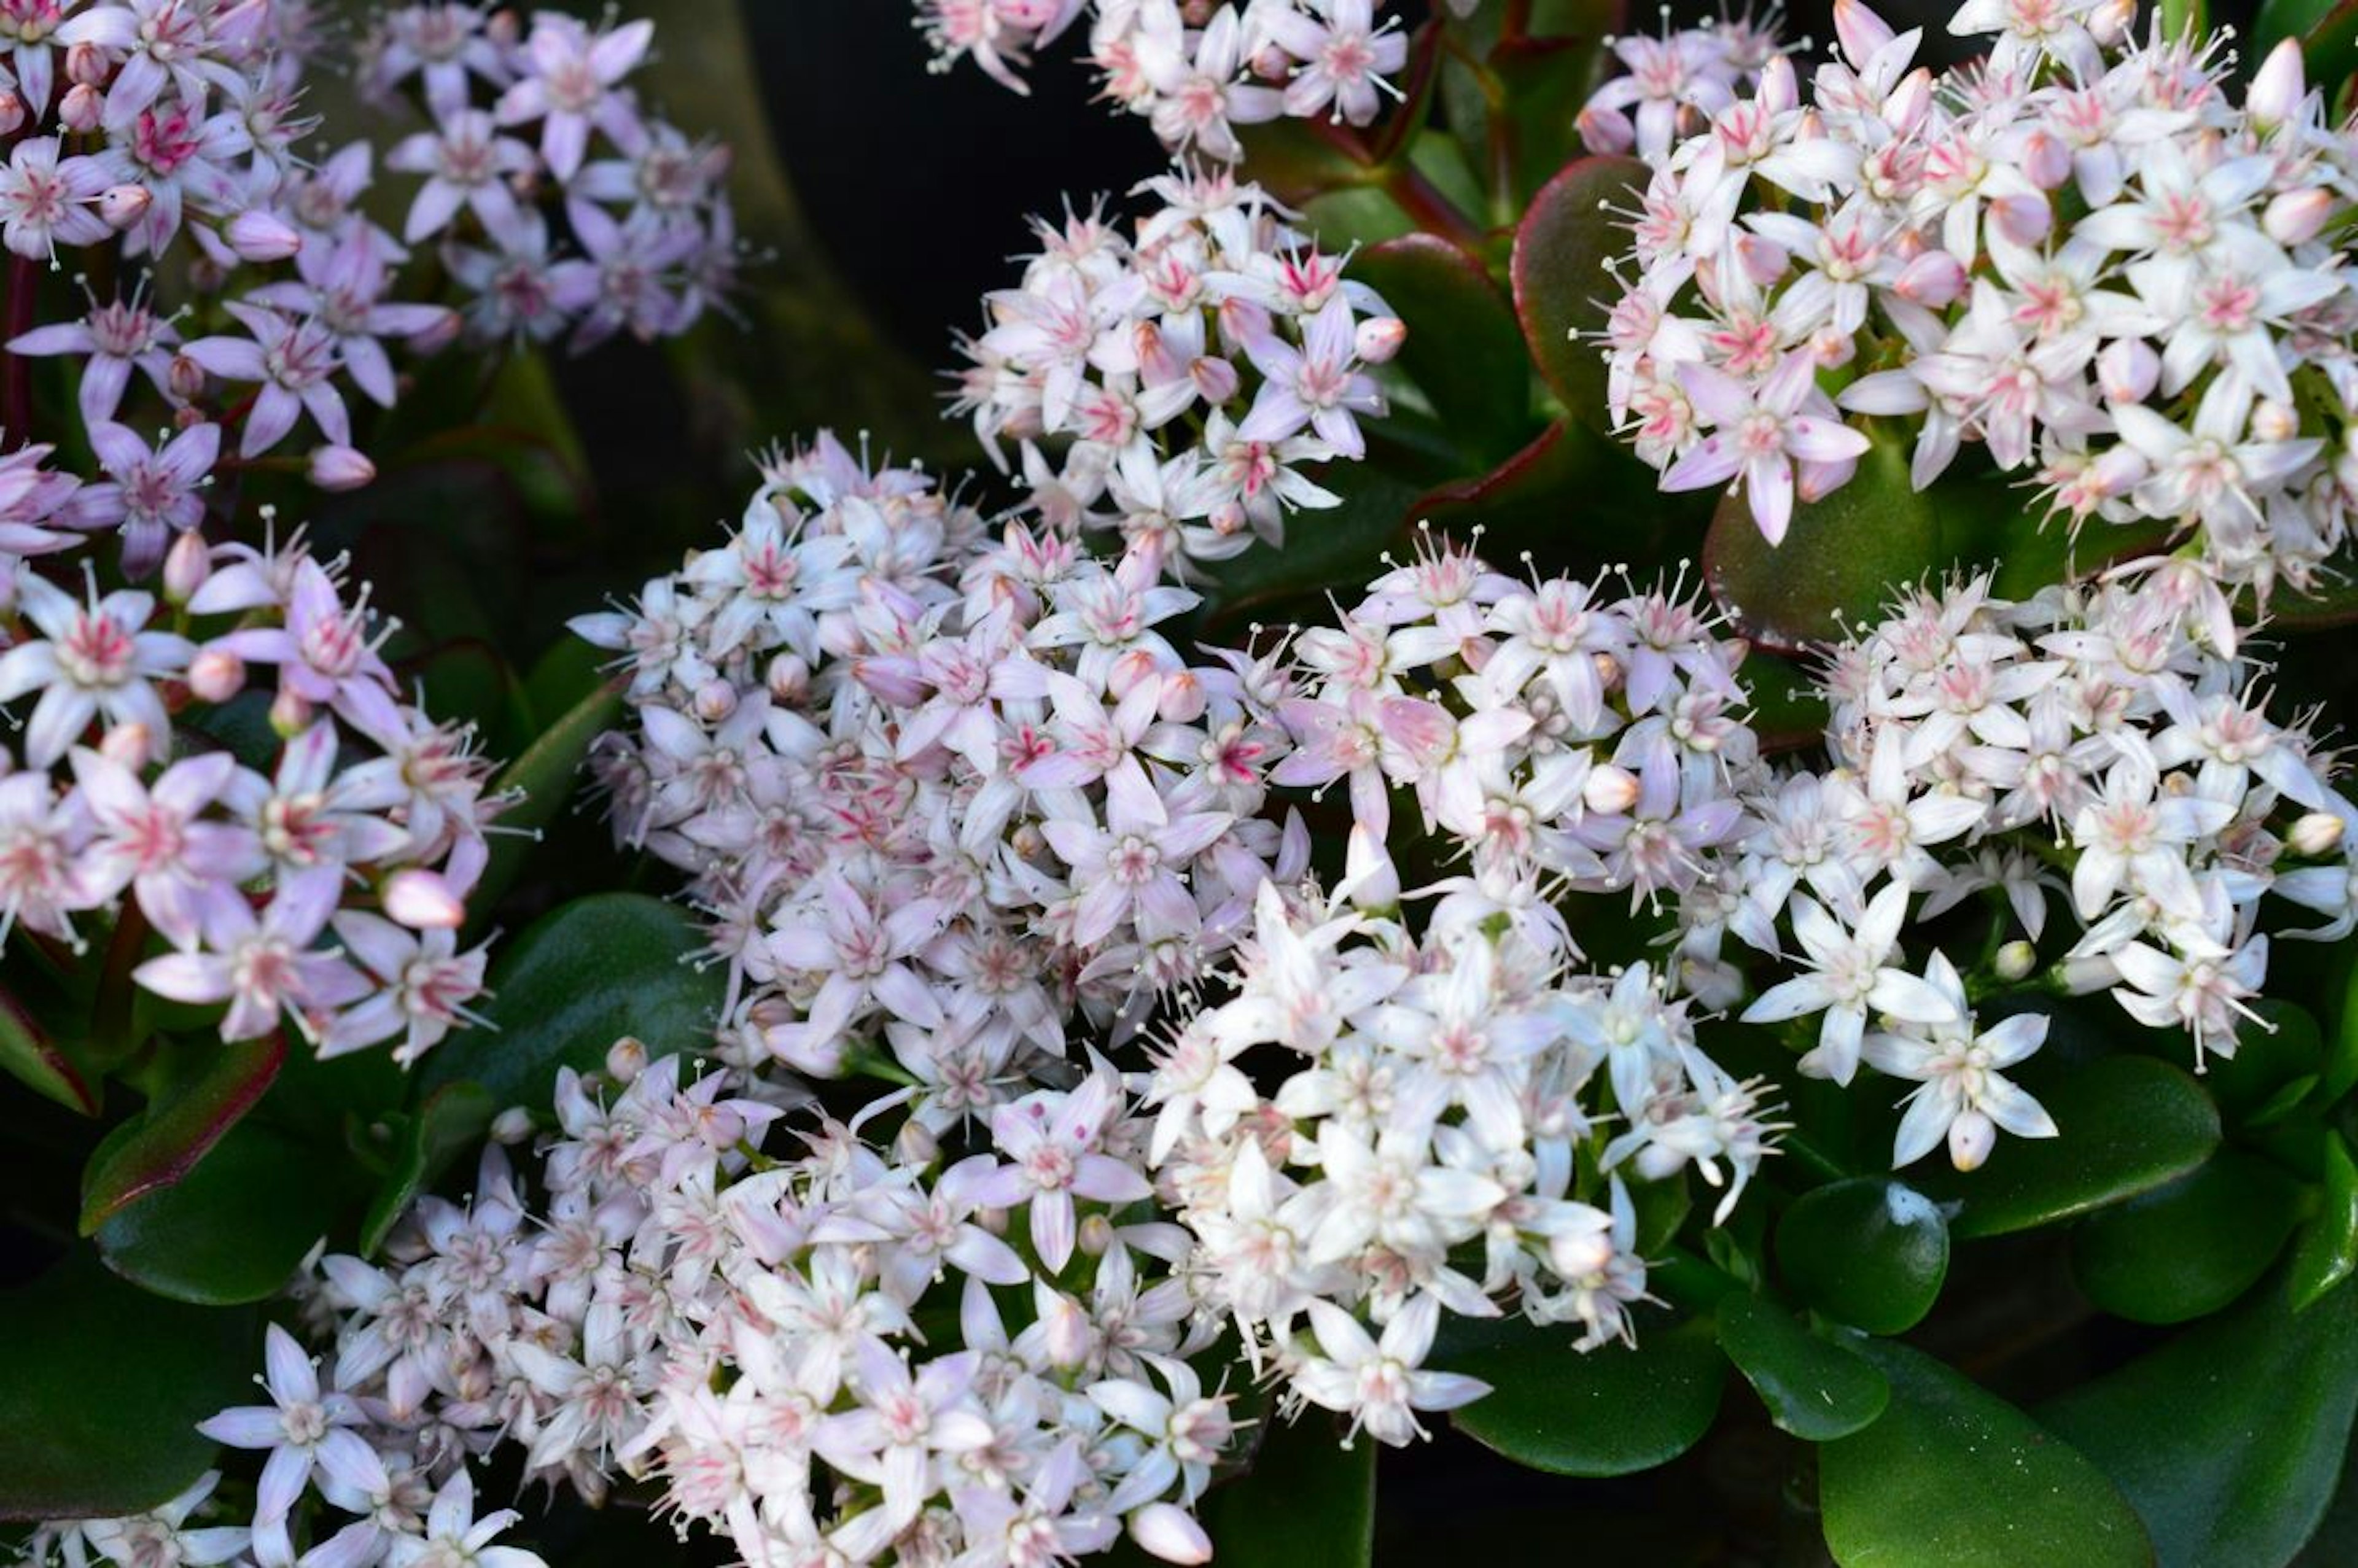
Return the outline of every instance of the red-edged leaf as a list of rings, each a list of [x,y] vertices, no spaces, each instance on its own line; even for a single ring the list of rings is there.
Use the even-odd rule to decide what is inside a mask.
[[[1410,329],[1397,362],[1432,404],[1453,441],[1468,455],[1486,464],[1502,461],[1528,440],[1534,429],[1529,361],[1513,308],[1479,264],[1456,246],[1433,234],[1419,232],[1364,248],[1352,257],[1350,275],[1376,289]]]
[[[83,1171],[81,1233],[88,1236],[135,1199],[177,1183],[250,1110],[278,1075],[287,1050],[282,1033],[275,1033],[261,1039],[229,1044],[200,1043],[180,1047],[196,1059],[165,1083],[141,1114],[124,1122],[100,1144]]]
[[[1484,530],[1483,551],[1494,563],[1510,562],[1527,549],[1541,570],[1586,573],[1611,565],[1660,566],[1689,548],[1708,517],[1708,498],[1658,493],[1654,473],[1622,446],[1580,425],[1560,420],[1491,472],[1438,486],[1418,499],[1409,516],[1463,535],[1476,524]]]
[[[1635,207],[1650,178],[1645,164],[1628,157],[1586,157],[1568,165],[1544,185],[1531,201],[1516,235],[1511,265],[1514,303],[1527,342],[1542,373],[1572,416],[1602,436],[1613,437],[1606,405],[1606,370],[1593,336],[1605,327],[1617,287],[1605,264],[1629,249],[1622,222],[1603,209]]]
[[[87,1117],[97,1114],[103,1103],[79,1070],[14,995],[0,989],[0,1066],[48,1098]]]
[[[1437,80],[1444,36],[1442,20],[1434,17],[1420,27],[1411,39],[1404,77],[1401,81],[1401,101],[1393,106],[1375,134],[1370,149],[1373,161],[1383,164],[1401,155],[1410,139],[1425,122]]]

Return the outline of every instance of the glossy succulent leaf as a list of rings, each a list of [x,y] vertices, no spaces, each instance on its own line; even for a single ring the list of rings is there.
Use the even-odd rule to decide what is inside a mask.
[[[2033,1563],[2069,1563],[2073,1568],[2145,1568],[2153,1553],[2137,1516],[2101,1469],[2011,1403],[1988,1392],[1934,1357],[1896,1343],[1866,1339],[1857,1349],[1888,1379],[1891,1400],[1880,1419],[1855,1434],[1824,1445],[1819,1454],[1820,1498],[1827,1544],[1841,1568],[2016,1568]]]
[[[1704,568],[1712,594],[1738,627],[1773,651],[1794,652],[1839,637],[1844,622],[1874,622],[1895,592],[1950,562],[1933,499],[1911,488],[1907,448],[1885,438],[1862,456],[1853,480],[1820,501],[1797,503],[1786,535],[1774,546],[1762,535],[1745,495],[1721,498],[1704,545]]]
[[[2303,1008],[2283,1000],[2264,998],[2252,1005],[2258,1022],[2247,1021],[2238,1029],[2234,1054],[2212,1063],[2204,1083],[2228,1122],[2242,1125],[2261,1115],[2289,1085],[2305,1077],[2314,1080],[2324,1067],[2326,1052],[2317,1019]]]
[[[1511,562],[1527,550],[1540,570],[1591,574],[1601,557],[1643,568],[1686,550],[1708,513],[1693,497],[1658,494],[1653,473],[1622,447],[1576,423],[1561,419],[1490,472],[1442,484],[1417,499],[1407,514],[1410,523],[1427,523],[1463,540],[1478,525],[1485,557],[1495,564]]]
[[[2294,1309],[2304,1311],[2344,1281],[2358,1266],[2358,1162],[2354,1162],[2348,1140],[2339,1130],[2323,1131],[2322,1175],[2317,1208],[2301,1230],[2289,1264],[2288,1289]]]
[[[1562,34],[1504,40],[1489,52],[1488,66],[1506,93],[1503,110],[1495,114],[1492,135],[1501,141],[1496,151],[1516,210],[1525,210],[1548,181],[1587,152],[1574,115],[1564,106],[1585,102],[1617,63],[1599,42],[1613,30],[1616,6],[1606,3],[1563,8]],[[1628,234],[1617,230],[1620,250],[1628,249]]]
[[[462,1157],[477,1151],[500,1107],[489,1091],[475,1082],[462,1080],[441,1086],[426,1095],[416,1110],[404,1123],[390,1170],[380,1183],[361,1225],[361,1252],[372,1255],[379,1249],[415,1199]]]
[[[1755,652],[1747,656],[1738,673],[1752,703],[1749,721],[1764,750],[1791,750],[1822,745],[1831,716],[1829,707],[1812,677],[1795,660],[1769,653]]]
[[[601,893],[568,903],[536,921],[510,944],[491,968],[484,1014],[492,1026],[455,1035],[426,1058],[417,1074],[423,1091],[470,1079],[487,1089],[497,1106],[546,1107],[560,1065],[585,1071],[600,1064],[617,1038],[636,1035],[656,1054],[694,1049],[708,1039],[725,995],[722,971],[690,960],[707,946],[692,917],[679,907],[642,894]]]
[[[1204,1497],[1199,1519],[1215,1544],[1216,1561],[1231,1568],[1289,1568],[1308,1563],[1359,1568],[1373,1558],[1378,1444],[1364,1436],[1344,1448],[1345,1432],[1327,1412],[1313,1408],[1290,1422],[1270,1416],[1249,1467],[1242,1475],[1217,1486]]]
[[[1784,1309],[1752,1294],[1736,1293],[1722,1298],[1715,1311],[1720,1347],[1758,1394],[1777,1427],[1810,1442],[1830,1442],[1865,1428],[1881,1414],[1889,1400],[1889,1384],[1881,1372],[1845,1346],[1814,1334]]]
[[[545,827],[572,798],[578,773],[592,742],[611,723],[621,706],[620,686],[601,679],[556,719],[497,774],[492,789],[522,791],[522,799],[499,819],[504,831],[492,840],[489,860],[470,901],[475,926],[482,926],[523,865],[533,841],[525,836]]]
[[[1934,1198],[1960,1203],[1950,1227],[1961,1238],[2006,1234],[2084,1214],[2158,1188],[2200,1166],[2220,1144],[2221,1130],[2217,1107],[2192,1076],[2169,1063],[2141,1055],[2114,1055],[2063,1072],[2023,1076],[2060,1128],[2060,1137],[2041,1140],[2002,1138],[1985,1165],[1972,1173],[1929,1168],[1916,1180]]]
[[[86,1076],[34,1015],[5,991],[0,991],[0,1067],[50,1100],[86,1117],[98,1114],[101,1099]]]
[[[1411,514],[1417,489],[1368,465],[1335,465],[1318,478],[1344,498],[1341,507],[1292,517],[1282,550],[1258,545],[1232,560],[1213,565],[1207,571],[1206,635],[1241,637],[1243,628],[1255,619],[1282,620],[1291,608],[1323,611],[1325,597],[1331,592],[1353,603],[1380,568],[1383,553],[1404,540],[1415,519]]]
[[[1586,157],[1560,169],[1532,198],[1517,232],[1511,263],[1514,304],[1532,357],[1566,410],[1595,433],[1613,439],[1606,395],[1606,372],[1595,334],[1605,327],[1616,288],[1605,265],[1629,249],[1629,235],[1606,206],[1628,210],[1638,205],[1650,178],[1646,166],[1632,157]]]
[[[316,1148],[250,1118],[231,1130],[181,1180],[127,1205],[100,1227],[94,1238],[110,1269],[155,1293],[200,1305],[233,1305],[264,1300],[284,1288],[314,1242],[329,1235],[339,1207],[341,1172]]]
[[[2091,1216],[2072,1235],[2072,1260],[2081,1288],[2101,1309],[2136,1321],[2164,1325],[2183,1322],[2223,1308],[2253,1285],[2273,1262],[2299,1218],[2300,1185],[2277,1165],[2255,1155],[2223,1148],[2208,1162],[2169,1184]]]
[[[1950,1248],[1948,1227],[1936,1206],[1904,1183],[1878,1177],[1862,1177],[1817,1187],[1798,1200],[1778,1223],[1775,1242],[1777,1261],[1788,1285],[1802,1301],[1833,1319],[1874,1333],[1898,1334],[1919,1323],[1937,1298],[1947,1270]]]
[[[2331,1104],[2338,1102],[2358,1085],[2358,965],[2353,965],[2345,983],[2336,1027],[2331,1038],[2323,1066],[2323,1077],[2317,1092],[2320,1103]]]
[[[1636,1348],[1615,1342],[1584,1354],[1572,1350],[1574,1332],[1562,1325],[1541,1327],[1520,1319],[1447,1322],[1430,1359],[1436,1367],[1477,1377],[1491,1385],[1492,1393],[1450,1415],[1456,1428],[1520,1465],[1557,1474],[1595,1477],[1631,1474],[1667,1462],[1695,1444],[1716,1415],[1726,1365],[1702,1319],[1681,1324],[1652,1315],[1639,1318]]]
[[[2358,5],[2350,0],[2264,0],[2255,17],[2254,60],[2258,61],[2286,38],[2301,38],[2310,85],[2323,89],[2330,107],[2342,81],[2358,66]]]
[[[0,1292],[0,1340],[13,1348],[0,1368],[0,1520],[68,1519],[120,1516],[155,1507],[186,1487],[206,1468],[215,1450],[193,1425],[249,1394],[258,1356],[251,1311],[203,1309],[165,1300],[110,1275],[85,1247],[28,1285]]]
[[[2189,1329],[2171,1342],[2043,1409],[2045,1422],[2104,1469],[2142,1515],[2166,1568],[2209,1568],[2215,1564],[2276,1564],[2289,1559],[2322,1517],[2338,1483],[2358,1400],[2358,1292],[2338,1292],[2297,1315],[2281,1288],[2255,1291],[2235,1308]]]
[[[120,1124],[95,1150],[83,1171],[80,1229],[87,1236],[133,1201],[179,1181],[254,1105],[276,1079],[287,1053],[283,1035],[275,1033],[259,1039],[231,1043],[199,1039],[175,1046],[156,1094],[142,1112]]]
[[[1485,470],[1504,460],[1527,442],[1539,427],[1531,412],[1531,365],[1513,308],[1479,265],[1454,244],[1420,232],[1365,248],[1351,258],[1350,275],[1376,288],[1410,329],[1398,361],[1474,461]],[[1317,525],[1314,516],[1297,524],[1304,529]]]

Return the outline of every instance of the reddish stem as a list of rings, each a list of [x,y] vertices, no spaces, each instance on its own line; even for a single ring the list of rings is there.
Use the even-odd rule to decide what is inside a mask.
[[[1502,41],[1522,38],[1529,30],[1534,0],[1507,0],[1501,20],[1499,36]]]
[[[1449,241],[1478,260],[1485,238],[1483,230],[1416,168],[1403,159],[1389,165],[1383,171],[1382,188],[1420,227]]]

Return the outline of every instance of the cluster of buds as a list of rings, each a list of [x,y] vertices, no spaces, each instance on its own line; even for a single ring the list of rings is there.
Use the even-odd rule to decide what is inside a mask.
[[[260,1037],[289,1022],[325,1056],[395,1039],[396,1058],[409,1062],[469,1019],[465,1005],[481,990],[484,954],[457,950],[466,897],[486,863],[485,825],[502,807],[466,729],[440,724],[404,700],[377,648],[384,630],[299,543],[261,551],[185,536],[166,566],[165,600],[141,590],[70,592],[19,567],[5,581],[9,646],[0,656],[0,697],[22,726],[22,755],[0,778],[0,915],[35,939],[82,947],[78,924],[94,915],[113,923],[112,943],[130,956],[161,948],[129,972],[139,987],[178,1002],[225,1008],[217,1028],[225,1041]],[[278,741],[275,762],[231,749],[225,739],[262,730]]]
[[[1293,216],[1260,189],[1220,174],[1174,173],[1141,186],[1158,203],[1128,234],[1096,212],[1035,227],[1042,249],[1029,260],[1020,287],[987,296],[988,330],[961,344],[968,362],[957,405],[997,457],[1002,438],[1016,441],[1030,509],[1049,531],[1117,527],[1152,568],[1184,580],[1192,562],[1232,557],[1260,539],[1281,544],[1287,512],[1339,504],[1302,470],[1306,466],[1365,454],[1358,416],[1382,414],[1386,404],[1369,369],[1398,352],[1405,330],[1372,289],[1344,276],[1344,263],[1288,225]]]
[[[1647,1271],[1624,1170],[1644,1182],[1675,1179],[1689,1162],[1726,1191],[1723,1219],[1770,1147],[1757,1084],[1738,1084],[1697,1050],[1684,1008],[1642,964],[1611,979],[1563,976],[1547,956],[1494,926],[1483,907],[1443,900],[1420,938],[1401,923],[1396,876],[1363,833],[1342,892],[1363,908],[1308,898],[1301,908],[1267,885],[1231,999],[1195,1016],[1173,1040],[1148,1096],[1159,1108],[1152,1146],[1159,1178],[1196,1241],[1208,1305],[1235,1318],[1250,1355],[1271,1362],[1296,1399],[1342,1412],[1382,1442],[1401,1445],[1419,1434],[1415,1411],[1453,1409],[1487,1391],[1476,1379],[1422,1368],[1443,1313],[1495,1317],[1507,1301],[1537,1324],[1579,1323],[1581,1350],[1635,1336],[1629,1311],[1646,1296]],[[1275,1089],[1265,1096],[1248,1072],[1266,1068]]]
[[[1242,5],[1208,0],[916,0],[916,24],[935,52],[936,70],[949,70],[965,58],[1018,93],[1027,90],[1019,73],[1035,49],[1052,44],[1087,12],[1087,59],[1101,75],[1102,96],[1123,110],[1145,118],[1168,148],[1231,162],[1244,156],[1236,127],[1293,116],[1366,125],[1376,117],[1408,55],[1408,39],[1393,16],[1378,17],[1387,0],[1245,0]],[[1474,0],[1451,0],[1459,15],[1470,11]]]
[[[1120,1042],[1162,993],[1194,984],[1246,921],[1262,880],[1306,866],[1307,834],[1265,819],[1266,772],[1284,748],[1270,715],[1275,673],[1238,654],[1194,665],[1156,629],[1195,596],[1157,583],[1137,551],[1110,565],[1082,556],[1069,538],[1011,528],[999,540],[916,471],[867,469],[833,441],[773,461],[734,540],[648,585],[635,608],[576,622],[589,641],[619,652],[631,673],[632,726],[601,741],[593,764],[612,795],[618,835],[686,871],[730,968],[739,1061],[773,1057],[827,1076],[882,1055],[928,1087],[917,1112],[927,1120],[985,1109],[1033,1068],[1062,1063],[1075,1011]]]
[[[2346,535],[2358,462],[2348,455],[2358,397],[2358,301],[2346,287],[2334,235],[2349,211],[2358,152],[2305,86],[2297,42],[2272,54],[2240,106],[2229,100],[2223,62],[2182,43],[2124,44],[2125,8],[1966,5],[1950,30],[2001,35],[1986,58],[1941,76],[1912,65],[1920,33],[1896,33],[1857,0],[1835,7],[1840,49],[1804,96],[1795,63],[1774,53],[1736,78],[1722,28],[1646,41],[1628,82],[1610,84],[1585,121],[1600,149],[1637,148],[1654,166],[1607,337],[1612,409],[1670,490],[1736,483],[1764,535],[1781,538],[1793,507],[1848,482],[1876,420],[1913,434],[1913,482],[1929,487],[1973,444],[1998,469],[2035,475],[2051,509],[2075,529],[2093,519],[2190,535],[2207,570],[2265,596],[2279,579],[2306,589]],[[1652,131],[1640,137],[1616,119],[1631,101]],[[1665,146],[1664,123],[1693,131]]]

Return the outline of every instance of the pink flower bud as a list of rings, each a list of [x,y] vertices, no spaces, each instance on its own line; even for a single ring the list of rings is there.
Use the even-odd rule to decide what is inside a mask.
[[[187,678],[190,691],[200,700],[213,705],[227,702],[243,688],[246,677],[245,665],[237,655],[222,649],[209,648],[198,653],[189,665]]]
[[[1595,156],[1620,156],[1628,154],[1636,145],[1636,128],[1626,114],[1616,108],[1590,105],[1583,108],[1576,117],[1575,124],[1588,151]]]
[[[772,697],[781,705],[791,706],[800,702],[807,694],[810,682],[810,671],[806,664],[797,656],[781,653],[771,659],[764,671],[764,683]]]
[[[96,130],[103,121],[103,97],[97,88],[85,84],[76,84],[67,91],[59,106],[59,122],[67,130],[82,134]]]
[[[1639,782],[1632,773],[1616,764],[1606,763],[1593,768],[1582,787],[1583,800],[1589,809],[1604,816],[1617,816],[1627,812],[1636,804],[1640,793]]]
[[[1080,1220],[1076,1235],[1076,1248],[1082,1254],[1094,1258],[1103,1258],[1117,1239],[1116,1230],[1110,1220],[1103,1214],[1090,1214]]]
[[[2139,404],[2151,395],[2158,381],[2162,365],[2157,352],[2142,340],[2122,339],[2106,347],[2097,357],[2096,367],[2100,387],[2109,403]]]
[[[492,1141],[504,1146],[514,1147],[522,1144],[533,1136],[535,1128],[532,1113],[523,1106],[513,1106],[501,1112],[494,1119],[489,1130]]]
[[[1928,69],[1920,67],[1905,77],[1887,100],[1883,117],[1897,136],[1903,139],[1912,135],[1928,117],[1933,102],[1934,79]],[[1909,167],[1899,161],[1907,156],[1902,149],[1895,147],[1893,168]]]
[[[1857,0],[1836,0],[1833,9],[1833,20],[1843,53],[1854,66],[1864,67],[1877,51],[1891,41],[1896,35],[1890,26],[1874,11]]]
[[[171,421],[176,431],[186,431],[208,421],[208,416],[204,410],[191,405],[179,406],[172,411]]]
[[[1990,221],[1998,232],[2017,243],[2025,246],[2035,245],[2046,236],[2052,225],[2052,212],[2047,201],[2041,196],[2017,195],[1999,198],[1991,203]]]
[[[1221,303],[1217,312],[1217,323],[1222,342],[1231,350],[1264,341],[1271,333],[1271,315],[1265,307],[1239,297],[1232,297]]]
[[[363,453],[349,446],[323,445],[310,453],[308,464],[308,475],[313,484],[330,492],[344,492],[364,487],[374,481],[377,471],[374,465]]]
[[[2283,192],[2271,200],[2263,214],[2263,226],[2267,234],[2282,245],[2299,245],[2317,237],[2341,206],[2333,191],[2319,186],[2306,189]]]
[[[153,195],[146,187],[133,182],[111,187],[100,195],[96,209],[103,221],[117,232],[126,231],[138,223],[153,206]]]
[[[168,363],[166,379],[168,395],[180,403],[187,403],[200,396],[205,389],[207,373],[200,363],[185,354],[176,354]]]
[[[134,772],[143,769],[151,758],[153,735],[146,724],[135,721],[128,721],[110,727],[103,736],[98,749],[102,755]]]
[[[65,53],[64,72],[66,79],[74,85],[98,88],[104,84],[113,69],[105,51],[94,43],[84,41],[70,45]]]
[[[234,216],[224,228],[222,235],[233,253],[245,261],[265,264],[289,259],[300,251],[304,240],[300,231],[269,212],[250,209]]]
[[[1134,648],[1116,658],[1107,676],[1107,690],[1119,703],[1141,683],[1157,677],[1161,672],[1152,654],[1143,649]]]
[[[288,687],[278,691],[269,708],[269,720],[275,732],[284,739],[291,740],[309,728],[315,714],[313,704],[300,693]]]
[[[1372,913],[1397,908],[1401,900],[1401,883],[1398,871],[1382,841],[1363,825],[1355,825],[1348,838],[1345,878],[1336,890],[1357,908]]]
[[[1192,1516],[1176,1504],[1164,1501],[1152,1503],[1132,1512],[1128,1518],[1128,1530],[1134,1542],[1151,1556],[1174,1564],[1195,1565],[1212,1562],[1214,1553],[1208,1535]]]
[[[388,878],[380,893],[384,914],[396,924],[416,930],[456,930],[465,923],[466,912],[463,901],[453,893],[441,874],[420,868],[404,868]]]
[[[1772,56],[1760,70],[1756,99],[1760,107],[1772,115],[1786,113],[1800,107],[1801,100],[1796,71],[1790,57],[1780,53]]]
[[[1075,1301],[1060,1292],[1043,1292],[1046,1298],[1041,1306],[1039,1325],[1044,1331],[1044,1346],[1049,1363],[1060,1368],[1076,1368],[1087,1360],[1095,1336],[1087,1314]]]
[[[708,725],[718,725],[725,721],[737,708],[739,700],[736,689],[729,681],[717,676],[699,687],[694,695],[694,709],[698,719]]]
[[[1789,254],[1781,245],[1755,233],[1739,232],[1733,237],[1736,258],[1745,274],[1752,282],[1764,287],[1770,286],[1786,272],[1790,264]]]
[[[24,101],[18,93],[13,91],[0,92],[0,135],[14,132],[24,124],[27,116]]]
[[[1239,375],[1233,363],[1225,358],[1207,356],[1194,360],[1188,368],[1188,373],[1198,393],[1206,403],[1216,406],[1227,404],[1237,396],[1239,387]]]
[[[1944,309],[1963,296],[1969,282],[1965,267],[1955,256],[1944,250],[1928,249],[1905,265],[1892,286],[1895,292],[1901,297],[1930,309]]]
[[[1264,81],[1282,82],[1289,76],[1294,62],[1292,56],[1275,44],[1270,44],[1256,51],[1249,62],[1251,71]]]
[[[1807,341],[1806,351],[1816,364],[1824,369],[1834,369],[1849,363],[1855,355],[1856,344],[1852,335],[1829,321],[1816,329]]]
[[[1193,670],[1183,670],[1165,676],[1157,701],[1157,712],[1163,720],[1176,724],[1192,724],[1205,713],[1209,701],[1202,679]]]
[[[2128,35],[2138,9],[2138,0],[2100,0],[2099,4],[2082,20],[2093,41],[2102,49],[2110,49],[2119,46]]]
[[[2258,127],[2266,132],[2292,120],[2300,114],[2308,95],[2302,47],[2299,38],[2288,37],[2275,47],[2254,77],[2244,100],[2245,109]]]
[[[509,7],[503,7],[492,14],[484,26],[485,36],[495,47],[503,50],[514,48],[522,38],[522,18],[516,11]]]
[[[2346,827],[2342,818],[2331,812],[2316,811],[2305,814],[2294,822],[2287,836],[2287,845],[2297,854],[2309,857],[2320,857],[2334,851],[2342,843]]]
[[[193,530],[179,534],[166,555],[163,568],[163,589],[168,602],[184,606],[211,575],[210,549],[201,535]]]
[[[1357,324],[1355,335],[1355,352],[1363,362],[1372,365],[1388,363],[1398,354],[1408,335],[1407,324],[1396,317],[1386,316],[1371,318]]]
[[[2251,415],[2251,429],[2254,436],[2264,442],[2286,442],[2297,438],[2299,433],[2299,414],[2294,406],[2275,399],[2261,399],[2254,406]]]
[[[1228,537],[1243,532],[1251,525],[1249,516],[1239,502],[1228,501],[1219,504],[1208,514],[1206,522],[1217,535]]]
[[[895,1162],[901,1168],[921,1170],[931,1165],[939,1155],[938,1137],[922,1122],[913,1119],[904,1122],[894,1139]]]
[[[2074,171],[2071,147],[2060,138],[2044,130],[2032,132],[2023,146],[2022,168],[2032,182],[2043,190],[2055,190],[2070,181]]]
[[[604,1065],[608,1076],[616,1084],[626,1085],[635,1082],[649,1064],[649,1052],[644,1044],[634,1036],[624,1035],[614,1042],[606,1054]]]

